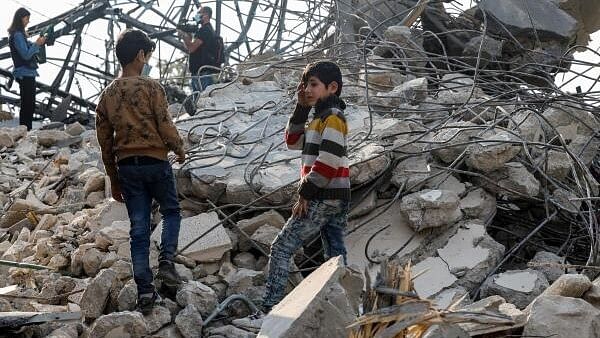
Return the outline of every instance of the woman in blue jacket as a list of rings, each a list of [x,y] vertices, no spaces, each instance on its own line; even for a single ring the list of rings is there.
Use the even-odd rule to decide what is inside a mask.
[[[27,130],[31,130],[32,126],[33,115],[35,107],[35,77],[38,76],[37,70],[38,66],[37,61],[37,55],[40,50],[40,46],[45,44],[46,38],[41,36],[33,43],[27,40],[28,36],[24,28],[29,24],[30,16],[30,12],[24,8],[19,8],[14,15],[12,23],[8,30],[9,34],[9,44],[14,66],[13,74],[20,86],[21,109],[19,115],[19,124],[27,126]]]

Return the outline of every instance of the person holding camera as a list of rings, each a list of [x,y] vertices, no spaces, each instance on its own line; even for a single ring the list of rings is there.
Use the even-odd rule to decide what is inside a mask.
[[[200,28],[196,32],[193,37],[188,33],[178,30],[178,34],[182,38],[189,53],[189,69],[192,75],[191,82],[191,87],[194,92],[200,92],[213,83],[213,79],[212,74],[217,72],[213,69],[204,69],[200,70],[201,67],[207,65],[213,66],[217,57],[217,42],[215,32],[210,22],[212,15],[212,11],[210,7],[202,7],[193,19],[200,24]]]
[[[35,77],[39,75],[37,71],[38,65],[37,56],[40,51],[40,47],[46,43],[46,37],[42,36],[38,37],[34,43],[27,40],[28,35],[25,29],[30,20],[30,12],[24,8],[19,8],[14,15],[12,23],[8,29],[10,51],[14,66],[13,74],[20,87],[20,103],[19,124],[27,126],[28,131],[32,129],[33,114],[35,109],[35,91],[36,87],[35,82]]]

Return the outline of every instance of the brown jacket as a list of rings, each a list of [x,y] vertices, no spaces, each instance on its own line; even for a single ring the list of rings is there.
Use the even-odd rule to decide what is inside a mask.
[[[163,160],[167,160],[168,151],[171,150],[180,156],[184,153],[182,140],[167,110],[166,96],[163,88],[158,82],[147,77],[128,77],[115,79],[102,93],[96,109],[96,128],[97,136],[102,152],[102,158],[107,174],[113,184],[118,182],[116,162],[125,158],[133,156],[147,156]]]

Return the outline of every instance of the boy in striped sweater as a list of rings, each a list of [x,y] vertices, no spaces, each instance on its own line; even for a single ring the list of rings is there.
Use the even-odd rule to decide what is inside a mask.
[[[348,129],[344,115],[345,103],[339,98],[342,88],[342,76],[339,68],[334,62],[320,61],[308,65],[303,72],[302,79],[297,89],[298,101],[295,109],[286,127],[285,140],[289,149],[302,150],[302,162],[298,201],[293,205],[292,215],[272,244],[269,262],[269,271],[266,284],[267,288],[263,303],[263,309],[267,312],[283,298],[287,284],[291,256],[306,242],[320,232],[326,259],[341,255],[346,261],[346,251],[344,243],[344,234],[349,207],[350,193],[349,169],[347,155],[347,139]],[[313,106],[315,110],[312,120],[307,124],[309,113]]]

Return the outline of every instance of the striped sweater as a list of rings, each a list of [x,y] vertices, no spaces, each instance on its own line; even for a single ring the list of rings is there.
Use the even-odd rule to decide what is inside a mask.
[[[288,122],[285,133],[285,140],[289,150],[302,150],[302,157],[301,180],[299,188],[299,195],[308,200],[317,199],[333,199],[350,200],[350,189],[349,170],[347,154],[347,141],[348,129],[342,109],[346,107],[343,101],[336,96],[331,96],[326,100],[318,104],[315,108],[314,118],[306,125],[310,108],[297,106]]]

